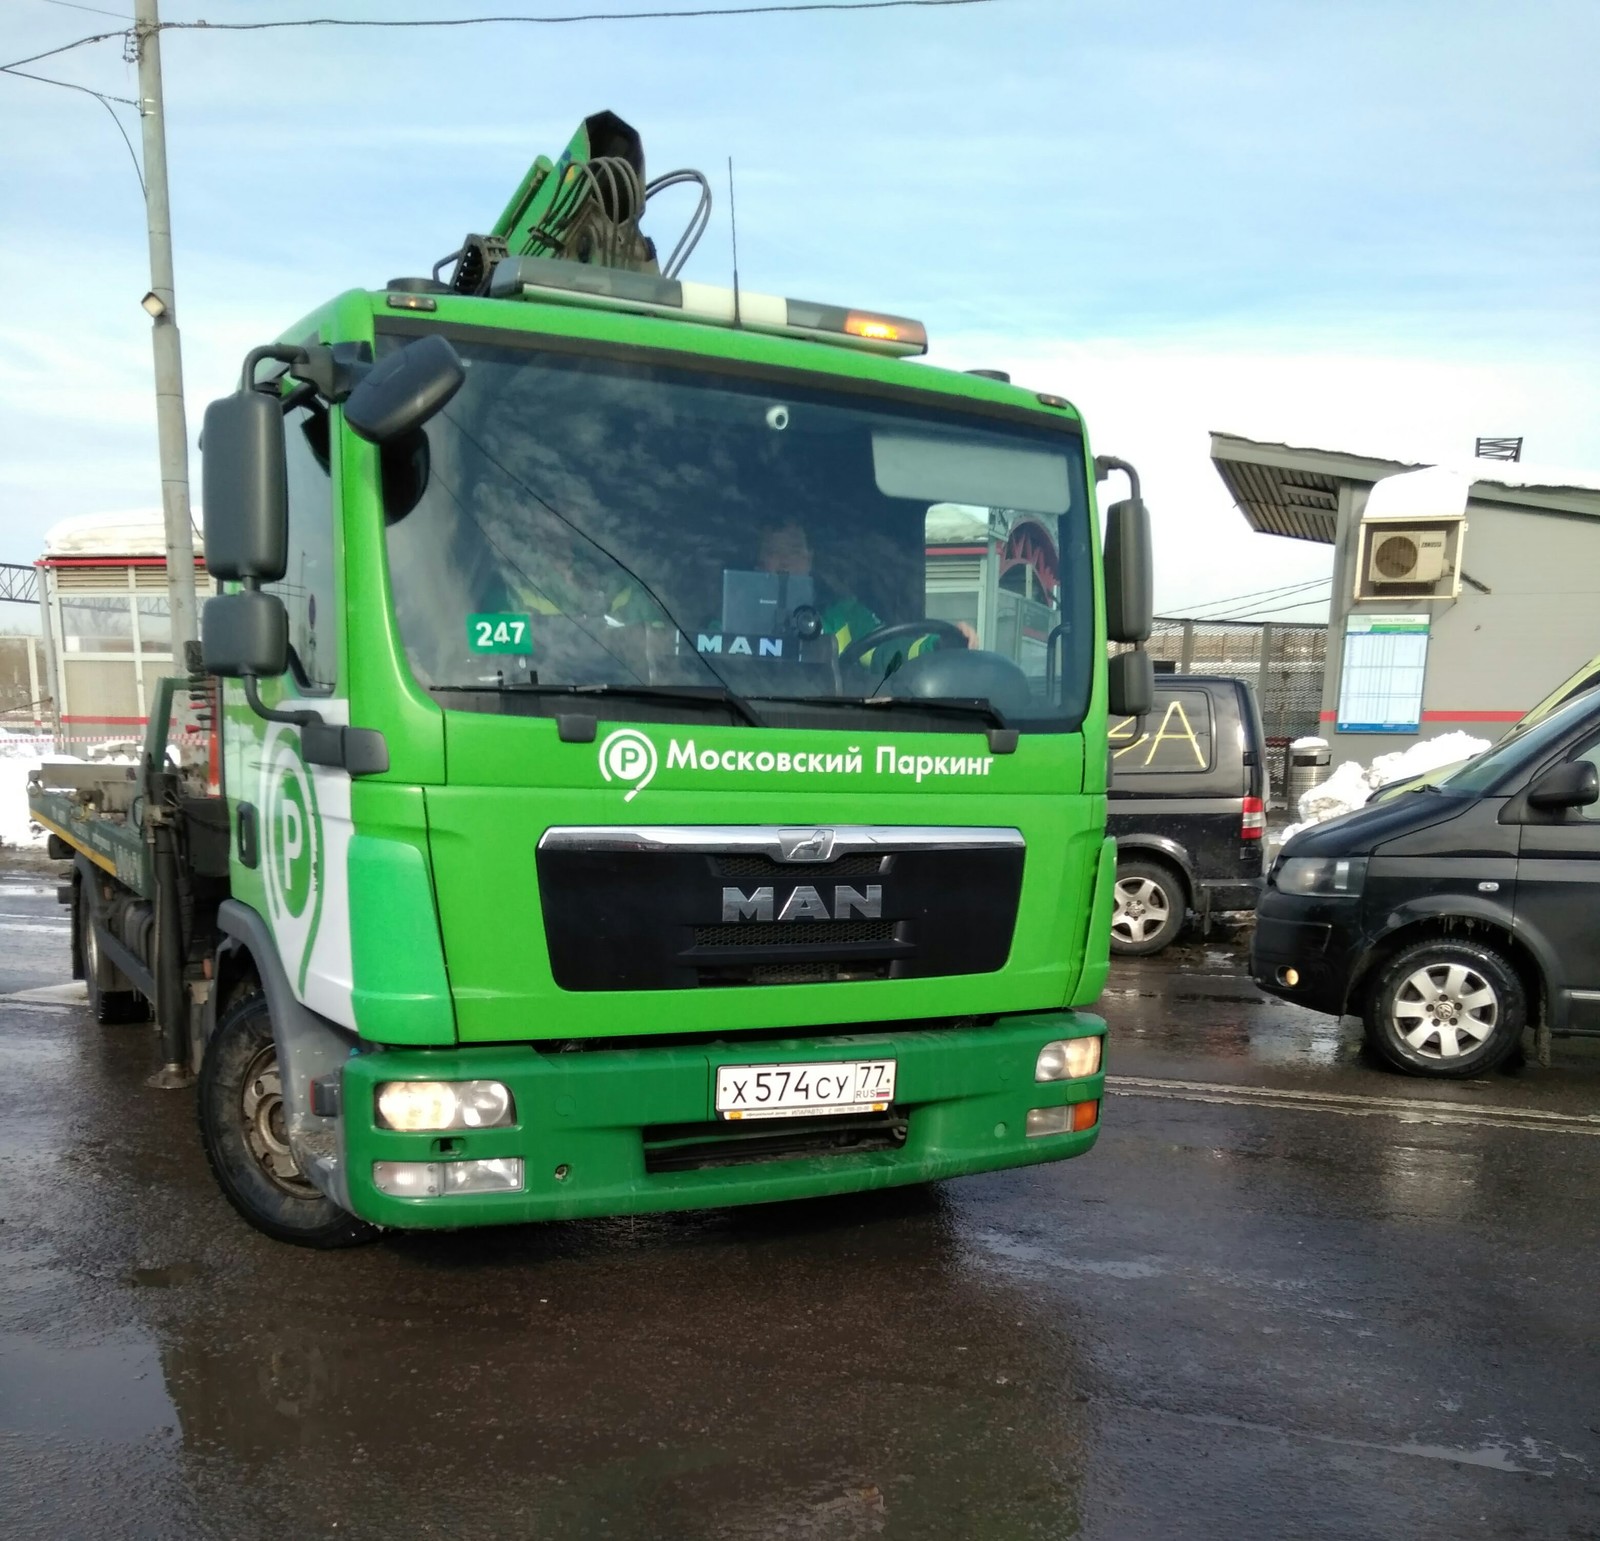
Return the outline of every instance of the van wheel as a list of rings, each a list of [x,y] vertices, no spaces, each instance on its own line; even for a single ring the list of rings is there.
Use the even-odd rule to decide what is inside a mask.
[[[82,968],[89,1006],[95,1021],[103,1025],[138,1023],[148,1019],[150,1009],[143,997],[133,990],[110,988],[115,969],[102,954],[93,923],[93,900],[88,888],[80,883],[77,898],[77,919]]]
[[[289,1147],[277,1054],[266,998],[253,991],[239,998],[225,1011],[207,1045],[198,1081],[197,1107],[201,1137],[211,1169],[229,1202],[249,1223],[274,1239],[310,1248],[329,1249],[357,1245],[375,1237],[378,1229],[356,1218],[327,1199],[303,1176]]]
[[[1186,897],[1183,883],[1174,870],[1162,863],[1145,860],[1130,860],[1118,862],[1114,894],[1114,910],[1111,929],[1111,951],[1122,956],[1145,956],[1161,951],[1175,939],[1186,915]]]
[[[1368,997],[1364,1020],[1369,1044],[1392,1066],[1407,1073],[1444,1078],[1464,1078],[1488,1072],[1504,1062],[1518,1046],[1526,1019],[1526,992],[1516,972],[1500,951],[1480,943],[1430,940],[1402,950],[1381,970]]]

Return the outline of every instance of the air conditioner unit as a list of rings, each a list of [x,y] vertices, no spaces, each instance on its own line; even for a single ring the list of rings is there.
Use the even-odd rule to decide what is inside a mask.
[[[1372,586],[1436,584],[1445,574],[1447,566],[1447,532],[1442,529],[1392,528],[1377,526],[1370,530],[1368,550],[1368,581]]]

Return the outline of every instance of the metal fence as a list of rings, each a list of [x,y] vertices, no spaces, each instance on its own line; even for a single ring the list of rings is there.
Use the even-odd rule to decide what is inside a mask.
[[[1282,798],[1286,784],[1287,746],[1292,740],[1319,732],[1328,631],[1326,624],[1166,618],[1157,618],[1148,648],[1159,669],[1170,665],[1170,672],[1229,675],[1246,680],[1255,690],[1263,718],[1273,795]]]

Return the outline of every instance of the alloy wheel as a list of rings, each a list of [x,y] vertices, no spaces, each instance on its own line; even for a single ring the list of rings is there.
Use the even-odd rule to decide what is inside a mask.
[[[1456,1059],[1479,1048],[1492,1033],[1499,1019],[1500,1001],[1493,987],[1481,973],[1461,963],[1427,964],[1408,975],[1395,994],[1392,1012],[1398,1036],[1418,1055],[1441,1060]]]

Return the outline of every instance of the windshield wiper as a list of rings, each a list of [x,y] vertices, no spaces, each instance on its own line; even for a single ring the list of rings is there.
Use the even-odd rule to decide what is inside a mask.
[[[576,699],[610,697],[630,699],[671,701],[703,706],[722,706],[750,726],[762,727],[766,726],[743,698],[724,686],[659,686],[647,684],[603,684],[585,685],[506,682],[498,684],[485,682],[479,685],[447,685],[430,687],[435,691],[458,693],[475,692],[567,697]]]
[[[885,712],[897,709],[916,709],[932,714],[976,718],[993,727],[1003,729],[1008,726],[1002,713],[990,703],[979,700],[955,700],[901,696],[846,697],[838,696],[774,696],[760,695],[755,700],[819,706],[850,707]]]

